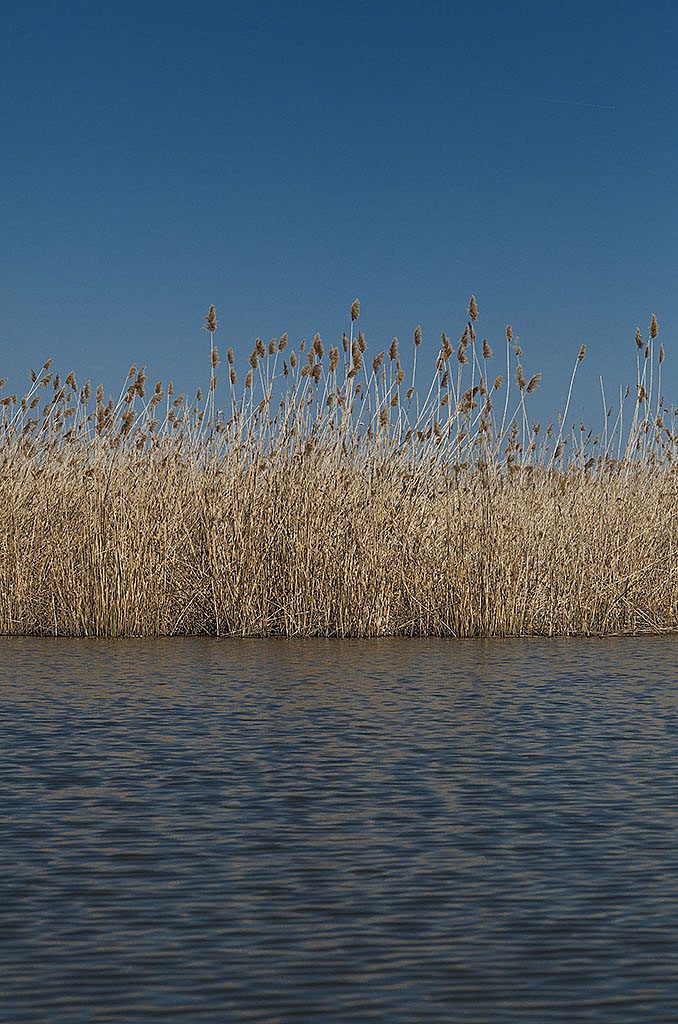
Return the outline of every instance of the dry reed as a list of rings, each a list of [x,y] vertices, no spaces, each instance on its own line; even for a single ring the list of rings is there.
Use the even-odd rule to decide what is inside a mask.
[[[50,361],[32,375],[26,395],[0,398],[0,633],[84,636],[207,634],[249,636],[562,635],[675,630],[678,625],[677,492],[675,411],[660,394],[665,351],[654,315],[646,339],[636,334],[637,379],[595,433],[567,420],[576,374],[586,349],[579,348],[562,414],[544,428],[529,419],[528,403],[542,376],[524,370],[522,347],[507,326],[505,376],[491,373],[492,348],[476,341],[477,302],[472,296],[464,330],[456,346],[443,334],[430,387],[417,391],[415,377],[421,329],[414,332],[407,383],[398,341],[368,360],[357,299],[350,308],[349,334],[327,351],[319,336],[287,353],[288,335],[254,346],[243,390],[239,391],[231,348],[224,385],[219,384],[214,306],[204,322],[210,337],[209,388],[192,402],[159,381],[148,395],[145,370],[133,365],[117,400],[52,373]]]

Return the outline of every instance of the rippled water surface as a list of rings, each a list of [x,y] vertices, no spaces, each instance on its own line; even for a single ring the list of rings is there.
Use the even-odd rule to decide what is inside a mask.
[[[678,995],[676,639],[626,639],[577,641],[239,641],[197,640],[99,642],[0,640],[0,916],[0,1020],[4,1022],[303,1022],[457,1022],[469,1024],[677,1022]]]

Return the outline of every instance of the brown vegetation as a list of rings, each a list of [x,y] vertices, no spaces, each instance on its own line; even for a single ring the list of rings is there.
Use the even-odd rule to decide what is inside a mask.
[[[243,390],[238,390],[234,356],[229,349],[225,385],[218,385],[217,322],[213,306],[205,321],[210,337],[210,385],[190,403],[161,382],[148,389],[145,371],[132,367],[117,402],[78,384],[72,372],[63,381],[44,366],[23,398],[4,398],[0,411],[0,633],[99,636],[184,634],[326,636],[429,635],[552,635],[676,630],[678,626],[677,490],[675,414],[660,395],[664,354],[654,317],[646,340],[640,339],[635,393],[623,396],[596,436],[567,420],[575,375],[586,350],[577,355],[563,413],[545,429],[528,418],[528,400],[541,378],[524,370],[521,346],[507,327],[504,374],[494,377],[491,346],[476,339],[477,305],[472,298],[465,330],[456,345],[443,334],[434,379],[425,395],[416,390],[416,359],[423,335],[415,329],[411,370],[401,366],[398,341],[368,360],[357,300],[351,305],[349,335],[327,351],[320,337],[292,352],[286,336],[253,347]]]

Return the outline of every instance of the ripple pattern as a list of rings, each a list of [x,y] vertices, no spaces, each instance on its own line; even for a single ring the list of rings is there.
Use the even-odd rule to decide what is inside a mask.
[[[0,1021],[7,1024],[193,1022],[455,1024],[675,1023],[678,1019],[676,640],[671,638],[533,641],[229,641],[85,641],[0,640],[0,917]]]

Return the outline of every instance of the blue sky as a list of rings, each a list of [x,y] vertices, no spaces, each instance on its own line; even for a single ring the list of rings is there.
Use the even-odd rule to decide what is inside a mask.
[[[404,344],[420,321],[430,369],[441,329],[458,338],[472,290],[480,306],[479,334],[499,348],[507,320],[524,343],[526,371],[545,373],[534,411],[557,408],[580,343],[589,348],[574,407],[597,413],[599,372],[610,389],[632,380],[635,364],[634,329],[656,311],[667,350],[666,392],[675,399],[678,359],[674,343],[678,321],[678,62],[678,9],[669,2],[363,3],[294,2],[17,2],[4,0],[0,52],[3,156],[0,162],[0,373],[18,387],[27,370],[52,355],[58,365],[114,389],[132,361],[147,364],[151,379],[172,377],[184,389],[208,375],[202,319],[210,302],[217,304],[220,346],[233,345],[242,361],[258,334],[267,340],[287,329],[293,341],[319,330],[329,344],[338,341],[352,298],[360,296],[369,349],[377,352],[396,334]]]

